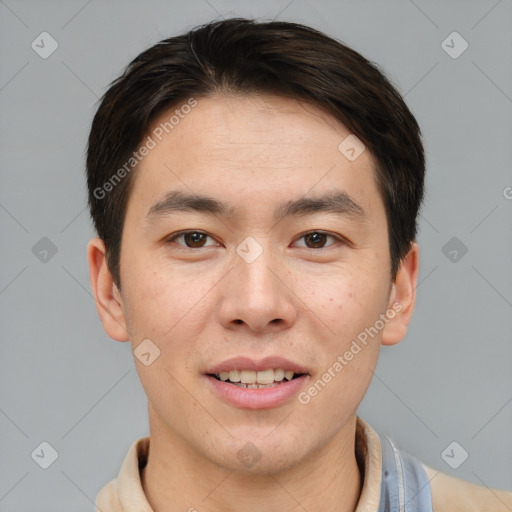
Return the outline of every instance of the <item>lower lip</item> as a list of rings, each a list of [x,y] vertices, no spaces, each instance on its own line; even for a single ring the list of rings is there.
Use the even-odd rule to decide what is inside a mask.
[[[286,381],[276,386],[265,388],[243,388],[218,380],[214,377],[206,376],[215,393],[223,400],[237,407],[249,409],[260,409],[276,407],[281,405],[293,397],[297,395],[309,376],[305,374],[290,381]]]

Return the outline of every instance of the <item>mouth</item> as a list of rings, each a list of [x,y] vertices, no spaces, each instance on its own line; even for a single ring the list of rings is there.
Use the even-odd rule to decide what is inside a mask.
[[[307,384],[310,379],[310,374],[305,366],[278,355],[274,355],[259,359],[243,356],[234,357],[205,369],[204,374],[208,383],[208,389],[218,398],[234,407],[246,409],[271,409],[290,403],[293,399]]]
[[[270,369],[257,371],[253,370],[239,369],[208,374],[207,375],[215,379],[240,388],[253,389],[261,389],[275,387],[282,385],[288,382],[308,374],[305,373],[297,373],[291,370],[286,370],[282,368]]]

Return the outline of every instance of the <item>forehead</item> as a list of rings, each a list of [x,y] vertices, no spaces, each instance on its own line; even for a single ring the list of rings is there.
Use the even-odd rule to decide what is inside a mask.
[[[159,116],[153,123],[152,131],[163,126],[166,135],[175,135],[174,142],[182,142],[186,138],[188,143],[196,145],[198,149],[207,147],[222,155],[223,150],[228,150],[228,157],[232,156],[234,160],[243,158],[244,153],[232,154],[231,150],[235,144],[244,149],[251,147],[254,151],[261,145],[262,157],[266,152],[270,156],[280,148],[284,150],[294,147],[295,151],[302,146],[311,148],[331,145],[331,136],[335,134],[335,140],[346,137],[350,132],[341,122],[309,103],[281,96],[257,94],[237,95],[214,94],[196,99],[197,104],[189,113],[178,119],[171,114],[184,108],[185,101]],[[174,125],[165,130],[166,123],[173,116]],[[170,136],[167,141],[172,143]]]
[[[186,100],[159,115],[154,121],[148,134],[155,141],[155,146],[140,162],[135,173],[133,192],[135,200],[150,206],[174,189],[216,197],[226,203],[241,206],[237,211],[252,207],[261,208],[265,204],[284,204],[283,198],[294,198],[306,195],[317,196],[336,190],[345,192],[369,214],[376,207],[371,203],[380,201],[375,183],[373,158],[369,151],[364,151],[352,162],[339,148],[351,133],[342,123],[313,105],[292,99],[269,95],[245,95],[229,96],[217,94],[198,98],[193,108],[182,108]]]

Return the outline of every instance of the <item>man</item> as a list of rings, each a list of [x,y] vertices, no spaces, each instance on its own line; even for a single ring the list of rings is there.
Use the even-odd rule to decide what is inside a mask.
[[[97,509],[104,512],[257,510],[358,511],[512,511],[512,494],[465,482],[431,469],[380,436],[356,414],[377,364],[380,345],[394,345],[403,338],[414,309],[419,260],[416,220],[423,196],[425,162],[418,124],[395,89],[375,66],[353,50],[308,27],[284,22],[257,23],[239,18],[210,24],[159,43],[137,57],[107,91],[93,121],[88,147],[87,165],[90,209],[98,234],[87,246],[91,282],[103,326],[111,338],[131,343],[139,376],[148,398],[150,436],[133,442],[119,473],[97,496]]]

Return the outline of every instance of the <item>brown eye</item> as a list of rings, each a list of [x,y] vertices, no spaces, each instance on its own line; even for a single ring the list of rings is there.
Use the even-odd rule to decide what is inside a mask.
[[[166,240],[166,243],[176,242],[179,245],[183,245],[188,248],[201,248],[206,246],[205,243],[208,238],[212,238],[206,234],[198,231],[188,231],[174,234]],[[179,242],[180,239],[182,239],[184,243]]]
[[[325,244],[327,237],[328,236],[322,233],[315,232],[310,234],[305,235],[306,244],[312,244],[313,248],[317,248],[321,247]]]
[[[203,246],[205,241],[206,236],[202,233],[194,232],[190,233],[187,233],[182,236],[184,236],[184,240],[187,246],[195,248]]]
[[[341,241],[339,238],[320,231],[316,231],[308,233],[301,236],[299,239],[304,239],[305,243],[303,247],[315,249],[320,249],[324,248],[326,243],[329,238],[336,240]]]

